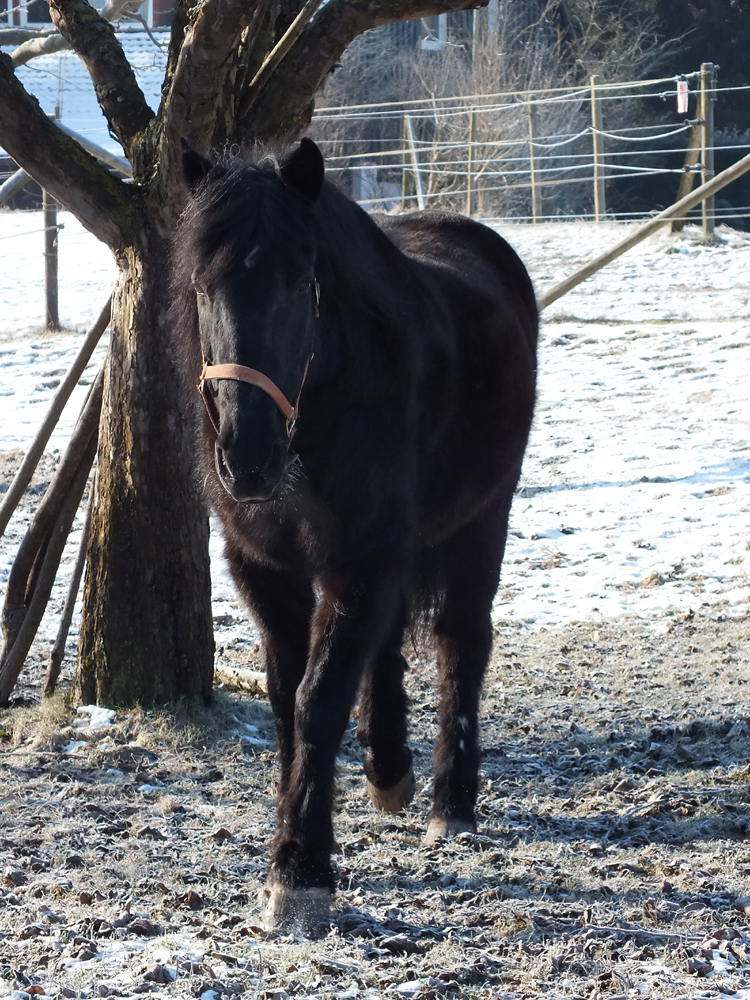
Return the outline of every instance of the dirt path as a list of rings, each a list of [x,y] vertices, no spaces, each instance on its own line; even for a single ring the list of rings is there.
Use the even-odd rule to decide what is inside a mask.
[[[509,628],[499,635],[484,698],[480,832],[427,851],[421,844],[428,806],[434,667],[428,656],[414,656],[410,684],[418,794],[408,812],[396,817],[376,814],[367,801],[353,721],[341,752],[336,830],[341,847],[336,920],[320,940],[311,942],[265,934],[258,928],[258,902],[273,823],[275,764],[270,708],[264,695],[220,689],[214,711],[198,717],[127,713],[101,728],[75,724],[63,701],[0,714],[0,840],[4,858],[0,896],[0,993],[97,997],[154,993],[172,996],[329,997],[535,996],[616,997],[750,996],[750,930],[741,897],[750,895],[750,793],[749,620],[726,620],[714,610],[662,626],[627,620],[538,632]],[[235,645],[221,655],[224,664],[258,656]],[[31,671],[18,694],[33,700],[41,678]]]

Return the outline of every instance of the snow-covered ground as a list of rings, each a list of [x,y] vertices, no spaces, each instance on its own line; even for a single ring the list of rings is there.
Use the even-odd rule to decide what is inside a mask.
[[[634,613],[662,625],[673,615],[708,604],[731,616],[747,613],[750,597],[750,355],[747,332],[750,309],[750,236],[720,228],[717,246],[701,246],[698,230],[687,229],[685,236],[655,235],[548,308],[543,316],[537,416],[512,517],[501,588],[496,605],[497,624],[520,622],[541,626]],[[44,310],[41,217],[33,213],[0,213],[0,421],[4,451],[27,446],[86,328],[105,302],[115,274],[111,255],[64,212],[60,240],[62,320],[78,332],[51,336],[38,330]],[[623,237],[626,224],[552,223],[498,226],[524,258],[540,291]],[[212,544],[215,614],[244,617],[220,556],[221,540],[215,529]],[[82,385],[49,447],[61,449],[86,391]],[[6,580],[14,549],[7,536],[0,547],[0,585]],[[103,344],[83,379],[89,383],[105,351]],[[18,539],[21,515],[9,535]],[[69,572],[72,546],[62,576]]]

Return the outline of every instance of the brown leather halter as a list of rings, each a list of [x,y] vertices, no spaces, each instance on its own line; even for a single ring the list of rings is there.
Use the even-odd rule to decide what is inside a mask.
[[[205,382],[210,379],[225,379],[246,382],[260,388],[272,398],[285,418],[288,439],[293,435],[298,414],[299,400],[313,355],[312,351],[306,362],[300,387],[295,404],[291,404],[284,394],[272,380],[258,370],[238,364],[225,364],[213,365],[202,355],[203,365],[196,387],[201,394],[211,423],[218,436],[220,432],[219,416],[215,405],[205,391]],[[315,300],[315,316],[319,317],[320,288],[316,279],[313,285]]]
[[[205,382],[209,379],[227,379],[245,382],[257,386],[269,395],[277,405],[286,420],[287,435],[291,439],[297,418],[299,399],[312,357],[312,353],[306,363],[300,388],[295,405],[291,404],[284,394],[272,380],[259,371],[249,367],[235,364],[210,365],[204,355],[202,370],[196,387],[201,394],[210,420],[217,434],[219,434],[219,420],[215,405],[205,391]]]

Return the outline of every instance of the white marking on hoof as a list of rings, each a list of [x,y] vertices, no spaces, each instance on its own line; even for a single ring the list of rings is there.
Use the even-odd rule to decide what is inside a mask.
[[[368,789],[371,800],[377,809],[388,812],[398,812],[411,802],[415,793],[416,783],[414,772],[410,769],[404,777],[395,785],[387,789],[381,789],[368,781]]]
[[[464,832],[475,833],[477,828],[473,823],[458,819],[448,819],[433,817],[429,822],[426,834],[424,840],[425,845],[431,846],[441,839],[447,839],[455,837]]]
[[[321,926],[330,923],[330,908],[332,901],[332,893],[326,888],[292,889],[278,883],[269,883],[263,890],[264,907],[262,917],[262,924],[265,930],[273,930],[279,928],[293,928],[309,935],[315,934]]]

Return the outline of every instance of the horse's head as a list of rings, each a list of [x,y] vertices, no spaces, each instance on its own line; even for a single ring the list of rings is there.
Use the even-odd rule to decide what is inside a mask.
[[[324,173],[322,154],[312,140],[305,139],[281,161],[263,161],[258,167],[214,165],[186,145],[183,150],[183,174],[193,194],[182,226],[190,245],[193,290],[196,299],[203,371],[195,373],[215,432],[214,459],[219,480],[234,500],[259,503],[275,498],[283,480],[301,390],[313,351],[319,291],[315,271],[317,249],[312,208],[322,188]]]

